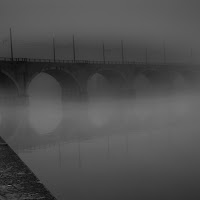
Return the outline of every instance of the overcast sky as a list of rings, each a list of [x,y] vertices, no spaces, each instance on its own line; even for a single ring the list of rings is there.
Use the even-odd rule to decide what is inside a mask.
[[[154,47],[162,46],[163,39],[169,47],[173,44],[186,52],[189,52],[189,48],[193,47],[196,52],[200,47],[200,2],[197,0],[0,0],[0,41],[4,41],[8,36],[9,27],[12,27],[13,37],[16,43],[25,42],[33,43],[37,41],[39,44],[48,43],[54,34],[57,40],[57,45],[64,46],[70,43],[72,34],[75,34],[77,41],[87,44],[100,45],[103,39],[108,45],[110,40],[117,45],[122,38],[127,48],[127,55],[131,53],[128,50],[128,46],[141,47],[149,46]],[[7,48],[0,47],[0,53],[3,55],[9,52]],[[17,46],[17,53],[15,55],[23,57],[22,52]],[[52,55],[49,51],[45,56]],[[34,49],[31,53],[34,54]]]

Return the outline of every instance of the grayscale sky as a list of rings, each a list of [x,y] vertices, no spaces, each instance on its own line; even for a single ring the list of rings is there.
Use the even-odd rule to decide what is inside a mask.
[[[200,34],[200,25],[199,21],[200,17],[200,2],[197,0],[1,0],[0,5],[0,42],[1,40],[0,53],[3,55],[9,55],[9,51],[5,44],[9,33],[9,27],[12,27],[14,44],[15,44],[15,56],[30,56],[34,57],[36,50],[36,46],[42,45],[41,57],[51,57],[52,52],[47,50],[51,48],[51,40],[53,35],[55,35],[59,52],[57,53],[62,58],[70,58],[71,55],[64,55],[64,53],[70,53],[70,48],[72,33],[76,38],[76,44],[80,46],[78,50],[79,57],[83,58],[87,57],[96,59],[101,58],[99,49],[95,54],[94,48],[101,49],[101,44],[103,40],[112,51],[112,55],[107,55],[114,59],[120,56],[116,53],[121,49],[117,49],[120,45],[120,40],[123,39],[126,50],[126,57],[130,59],[135,56],[142,60],[144,56],[144,47],[150,48],[150,56],[154,57],[155,51],[162,51],[163,39],[170,52],[179,49],[183,57],[189,55],[191,46],[196,56],[199,54],[200,44],[199,38]],[[160,53],[157,57],[162,57],[162,53]],[[35,57],[40,57],[39,54]]]

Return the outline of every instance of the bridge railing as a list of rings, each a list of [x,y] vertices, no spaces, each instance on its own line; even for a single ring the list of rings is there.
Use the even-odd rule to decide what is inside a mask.
[[[85,60],[60,60],[46,59],[30,58],[12,58],[14,59],[4,57],[0,57],[0,61],[13,62],[43,62],[48,63],[46,62],[51,63],[72,63],[72,64],[76,63],[80,64],[78,63],[85,64],[83,63],[88,64],[134,64],[137,62],[124,61],[126,62],[116,61],[101,61]]]
[[[13,58],[13,59],[5,57],[0,57],[0,61],[15,62],[41,62],[58,63],[81,63],[85,64],[83,63],[90,64],[133,64],[138,63],[139,65],[139,62],[131,61],[123,61],[125,62],[117,61],[102,61],[86,60],[59,60],[47,59],[31,58]]]
[[[132,64],[137,65],[141,65],[160,66],[158,67],[169,65],[174,65],[178,66],[178,65],[182,66],[186,64],[180,63],[149,63],[143,62],[127,61],[121,62],[123,61],[102,61],[84,60],[58,60],[48,59],[30,58],[12,58],[14,59],[4,57],[0,57],[0,61],[9,62],[26,62],[43,63],[61,63],[78,64],[103,64],[120,65],[125,64],[130,65]]]

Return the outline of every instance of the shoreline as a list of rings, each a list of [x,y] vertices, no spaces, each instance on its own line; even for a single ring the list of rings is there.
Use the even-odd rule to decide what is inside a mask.
[[[56,200],[56,199],[45,187],[29,168],[18,156],[2,138],[0,136],[0,200],[8,200],[27,199],[25,200],[34,199]]]

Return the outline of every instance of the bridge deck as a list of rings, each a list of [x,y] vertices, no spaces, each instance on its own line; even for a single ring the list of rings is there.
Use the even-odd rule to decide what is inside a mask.
[[[41,62],[48,63],[62,63],[79,64],[111,64],[126,65],[130,65],[134,64],[141,65],[158,65],[162,66],[169,65],[187,65],[183,63],[163,63],[159,62],[155,63],[149,62],[148,63],[144,62],[128,61],[103,61],[85,60],[63,60],[55,59],[57,60],[49,59],[31,58],[13,58],[13,59],[5,57],[0,57],[0,61],[9,62],[32,62],[43,63]]]

